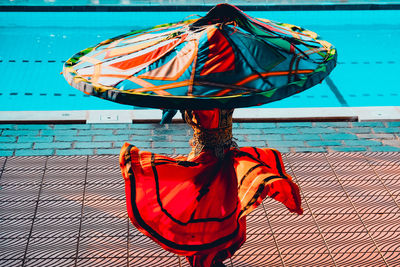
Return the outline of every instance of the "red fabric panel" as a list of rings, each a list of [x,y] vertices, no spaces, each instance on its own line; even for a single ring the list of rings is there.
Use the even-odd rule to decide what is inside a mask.
[[[201,125],[203,128],[210,129],[219,128],[220,110],[216,108],[212,110],[196,110],[192,111],[192,113],[194,117],[194,122]]]
[[[294,212],[300,215],[304,213],[301,207],[299,187],[290,180],[278,180],[267,186],[265,191],[269,196],[282,203],[290,210],[288,211]]]
[[[233,50],[230,44],[225,37],[220,31],[219,29],[215,28],[210,28],[207,33],[209,48],[208,60],[206,61],[204,66],[200,74],[202,76],[206,75],[234,70],[235,64],[235,58]]]
[[[240,210],[240,204],[238,200],[236,178],[232,164],[222,163],[211,153],[202,153],[190,167],[178,163],[182,160],[159,155],[155,155],[149,152],[141,152],[135,147],[128,148],[128,143],[121,149],[120,162],[122,173],[125,180],[128,215],[132,222],[139,230],[159,244],[165,249],[177,254],[189,256],[201,251],[210,251],[218,247],[217,251],[226,249],[236,242],[241,232],[245,231],[239,223],[238,218]],[[203,247],[195,251],[198,245]],[[227,161],[232,160],[228,156]]]
[[[165,249],[174,253],[187,256],[188,260],[196,267],[207,267],[212,266],[213,261],[222,261],[231,256],[244,243],[246,227],[245,218],[246,211],[250,211],[260,204],[267,195],[284,204],[290,211],[302,214],[301,201],[298,187],[285,171],[280,153],[276,150],[245,147],[239,150],[233,148],[225,154],[225,158],[221,160],[216,157],[212,151],[204,150],[200,155],[189,160],[185,157],[174,158],[143,151],[126,143],[121,150],[120,159],[120,164],[126,187],[126,197],[128,214],[131,221],[140,231],[152,239]]]
[[[220,263],[229,258],[233,256],[236,251],[242,246],[246,239],[246,217],[241,217],[239,220],[240,228],[240,232],[233,241],[231,246],[227,248],[214,248],[206,251],[202,251],[192,256],[188,256],[186,257],[191,266],[196,267],[205,267],[217,265],[217,263]]]

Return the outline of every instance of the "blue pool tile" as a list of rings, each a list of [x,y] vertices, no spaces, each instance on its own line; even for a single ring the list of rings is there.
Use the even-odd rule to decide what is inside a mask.
[[[114,149],[97,149],[96,152],[97,155],[118,155],[120,153],[120,149],[116,148],[112,148]]]
[[[0,129],[15,129],[13,128],[17,125],[13,124],[0,124]]]
[[[151,136],[147,135],[134,135],[129,139],[133,141],[131,142],[142,141],[168,141],[169,137],[168,135]],[[189,137],[177,135],[172,135],[172,136],[177,139],[174,140],[179,141],[180,136],[181,137],[184,139],[189,139]],[[128,138],[127,140],[129,140]]]
[[[282,135],[274,134],[263,134],[261,135],[247,135],[247,139],[250,141],[259,141],[276,140],[282,140]]]
[[[81,149],[82,148],[110,148],[112,147],[112,143],[110,142],[78,142],[76,143],[75,144],[75,148]]]
[[[129,135],[107,135],[103,136],[101,135],[97,135],[99,136],[94,136],[93,142],[94,141],[126,141],[130,140],[129,137]]]
[[[372,133],[372,129],[374,128],[368,127],[357,127],[355,128],[347,128],[343,129],[343,132],[348,133],[355,133],[353,134],[360,133],[364,133],[364,134],[368,133]]]
[[[152,130],[148,129],[118,129],[120,130],[116,130],[114,134],[119,135],[138,135],[151,136],[152,134]]]
[[[66,141],[64,142],[73,141],[78,141],[87,142],[92,141],[93,137],[91,136],[78,136],[72,135],[70,136],[67,135],[63,136],[55,136],[55,141]]]
[[[396,139],[394,140],[382,140],[383,145],[386,145],[396,147],[400,147],[400,140]]]
[[[386,146],[371,146],[373,147],[369,147],[368,150],[374,152],[398,152],[400,151],[400,147]]]
[[[238,127],[234,127],[235,130],[235,128],[248,129],[259,129],[272,128],[276,128],[277,126],[277,124],[275,123],[240,123],[239,125],[238,123]]]
[[[0,150],[0,156],[5,157],[12,156],[14,151],[12,150]]]
[[[189,146],[187,142],[153,142],[152,147],[157,148],[175,148],[177,147],[184,148]]]
[[[173,141],[185,141],[185,140],[189,141],[193,136],[192,134],[188,134],[186,135],[171,135],[172,142]],[[137,136],[135,135],[131,138],[136,138]],[[160,136],[162,136],[161,134]],[[166,137],[168,137],[167,135]]]
[[[333,147],[328,147],[328,149],[333,151],[340,152],[358,152],[367,151],[367,148],[365,147],[359,147],[339,146],[335,146]]]
[[[53,126],[55,130],[66,129],[91,129],[91,124],[57,124]]]
[[[93,124],[92,127],[92,129],[129,129],[129,125],[125,124]]]
[[[391,133],[400,134],[400,127],[392,127],[390,128],[375,128],[372,130],[376,133]]]
[[[130,129],[147,129],[151,130],[154,129],[154,124],[150,124],[144,123],[145,124],[135,123],[137,124],[132,124],[130,125]]]
[[[392,122],[387,122],[387,124],[389,128],[392,127],[400,127],[400,121],[394,121]]]
[[[29,136],[22,136],[18,137],[18,143],[29,142],[37,142],[37,143],[41,142],[46,143],[53,142],[54,137],[52,136],[37,136],[33,137]]]
[[[33,147],[33,143],[31,142],[27,142],[29,143],[5,143],[1,145],[1,148],[6,150],[11,149],[32,149]]]
[[[241,123],[235,122],[233,122],[232,125],[233,128],[240,128],[241,127]]]
[[[263,132],[266,134],[274,134],[272,133],[279,134],[295,134],[299,133],[299,129],[302,129],[300,128],[273,128],[269,129],[263,129]]]
[[[153,128],[154,134],[168,134],[174,132],[180,133],[185,130],[180,128],[176,128],[174,127],[168,128],[164,126],[156,126]]]
[[[158,129],[154,129],[153,132],[154,135],[182,135],[186,134],[186,130],[180,129],[173,129],[157,128]]]
[[[154,135],[186,135],[187,131],[186,130],[174,129],[156,129],[152,132],[154,132]]]
[[[143,150],[164,154],[188,154],[191,149],[188,142],[192,137],[192,131],[184,124],[165,125],[153,124],[73,124],[69,125],[9,125],[0,129],[0,140],[3,156],[22,155],[71,155],[118,154],[123,143],[129,142]],[[400,141],[396,139],[400,132],[397,122],[372,122],[362,123],[342,122],[330,122],[324,123],[314,122],[298,123],[235,123],[234,134],[239,146],[248,146],[277,148],[282,152],[305,152],[347,151],[351,152],[360,151],[398,151]],[[73,143],[74,150],[70,148]]]
[[[252,128],[250,129],[245,128],[241,129],[233,129],[232,131],[233,135],[240,134],[252,134],[256,135],[259,134],[263,134],[263,130],[262,129],[258,129]]]
[[[39,130],[4,130],[2,134],[4,136],[38,136],[39,134]]]
[[[79,131],[78,135],[81,136],[90,135],[88,136],[101,135],[114,135],[113,130],[108,129],[102,130],[98,129],[100,130],[79,130]]]
[[[72,143],[68,142],[51,142],[49,143],[35,143],[34,148],[35,149],[48,149],[55,148],[53,149],[60,148],[72,148]]]
[[[382,144],[382,142],[373,140],[346,140],[344,141],[345,145],[350,146],[381,146]]]
[[[327,149],[324,147],[295,147],[295,152],[326,152]]]
[[[287,134],[289,135],[284,135],[284,139],[289,141],[300,140],[305,140],[303,141],[310,140],[321,140],[321,139],[320,135],[316,134]]]
[[[312,128],[300,128],[300,132],[306,134],[315,134],[332,133],[336,133],[336,130],[332,128],[325,128],[316,127]]]
[[[310,146],[341,146],[342,144],[342,142],[340,141],[335,141],[323,140],[321,141],[307,141],[306,143]]]
[[[54,149],[44,149],[42,150],[16,150],[15,152],[15,156],[50,156],[54,154]]]
[[[58,155],[67,156],[84,155],[94,155],[94,150],[92,149],[57,149],[55,154]]]
[[[270,147],[273,148],[280,150],[278,151],[282,153],[287,153],[292,152],[290,148],[288,147],[278,147],[280,148],[276,147]]]
[[[301,127],[312,127],[312,122],[287,122],[283,123],[279,123],[277,124],[279,128],[284,128]]]
[[[176,123],[174,124],[169,124],[167,128],[170,129],[174,129],[182,131],[182,130],[186,130],[191,129],[191,127],[185,123]]]
[[[79,130],[63,129],[65,130],[59,129],[61,130],[42,130],[41,133],[42,136],[51,136],[68,135],[77,135],[78,131]]]
[[[0,136],[0,142],[3,143],[16,142],[17,138],[16,136]]]
[[[353,140],[358,139],[356,135],[354,134],[346,133],[339,133],[337,134],[321,134],[322,139],[325,140]]]
[[[394,139],[395,137],[395,135],[393,134],[389,134],[383,133],[381,134],[357,134],[358,137],[364,139]]]
[[[154,136],[148,137],[150,136],[144,136],[147,137],[140,140],[155,141],[162,141],[167,142],[171,139],[177,137],[182,137],[182,140],[173,140],[176,141],[184,141],[189,140],[189,137],[185,136],[175,135],[157,135],[159,136]],[[138,141],[137,137],[139,136],[134,136],[136,141],[137,139]]]
[[[323,127],[340,128],[344,128],[349,127],[349,122],[319,122],[314,124],[316,125],[314,126],[319,127]]]
[[[384,127],[383,122],[377,121],[373,121],[371,122],[352,122],[352,125],[355,127]]]
[[[51,129],[53,128],[49,125],[43,124],[30,124],[26,125],[22,124],[21,125],[17,125],[16,129],[17,128],[19,130],[32,130]]]
[[[304,141],[296,141],[298,140],[292,141],[279,141],[269,140],[267,141],[268,147],[274,148],[275,147],[304,147],[305,145]],[[255,146],[257,146],[256,144]]]

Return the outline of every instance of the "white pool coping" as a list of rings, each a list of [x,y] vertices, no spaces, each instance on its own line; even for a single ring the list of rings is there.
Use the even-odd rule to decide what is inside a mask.
[[[337,107],[315,108],[246,108],[236,109],[233,116],[234,120],[239,121],[318,121],[389,121],[400,120],[400,106],[378,106],[374,107]],[[152,109],[136,110],[83,110],[61,111],[0,111],[0,123],[99,123],[128,123],[159,122],[162,114],[162,110]],[[174,117],[174,121],[181,121],[179,113]]]

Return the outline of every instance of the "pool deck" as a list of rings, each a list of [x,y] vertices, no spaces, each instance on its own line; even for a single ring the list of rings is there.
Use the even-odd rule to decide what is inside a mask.
[[[192,134],[190,127],[183,123],[175,123],[162,125],[155,123],[90,123],[86,124],[0,124],[0,156],[6,157],[19,156],[62,156],[93,155],[114,155],[119,153],[120,148],[124,142],[131,142],[141,149],[172,155],[180,155],[190,153],[190,148],[188,142]],[[233,132],[239,146],[273,147],[285,153],[292,152],[400,152],[400,121],[368,121],[360,122],[343,121],[339,122],[234,122]]]
[[[0,266],[188,266],[184,258],[176,256],[163,250],[136,230],[129,222],[125,208],[124,185],[118,165],[118,150],[126,140],[145,150],[172,155],[189,153],[188,141],[192,133],[187,125],[180,123],[161,125],[156,123],[104,124],[0,124],[0,141],[2,145],[0,152],[0,218],[1,222],[0,241]],[[400,121],[371,121],[360,122],[235,122],[233,131],[239,146],[273,147],[282,151],[287,171],[300,186],[303,200],[304,215],[299,216],[291,214],[280,204],[268,198],[248,218],[248,238],[245,244],[232,259],[224,263],[231,266],[400,266]]]

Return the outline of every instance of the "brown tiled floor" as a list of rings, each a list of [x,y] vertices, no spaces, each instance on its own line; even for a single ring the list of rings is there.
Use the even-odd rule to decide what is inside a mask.
[[[163,250],[136,230],[129,222],[125,211],[124,184],[119,170],[117,156],[81,156],[63,157],[52,156],[48,157],[18,157],[0,158],[0,266],[175,266],[188,266],[185,260]],[[290,213],[279,203],[267,198],[248,218],[248,234],[247,241],[231,260],[225,261],[228,266],[390,266],[400,266],[400,152],[387,153],[292,153],[283,155],[287,170],[300,186],[303,199],[304,215],[298,216]]]

